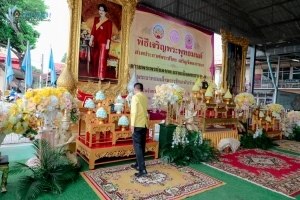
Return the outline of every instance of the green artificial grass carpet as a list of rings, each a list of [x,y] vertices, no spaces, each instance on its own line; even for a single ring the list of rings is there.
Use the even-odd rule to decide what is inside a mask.
[[[201,199],[216,200],[278,200],[292,199],[271,191],[254,184],[248,182],[244,180],[212,168],[202,164],[192,164],[191,167],[201,172],[226,183],[224,186],[216,188],[188,198],[187,199],[197,200]],[[78,180],[69,184],[61,195],[51,194],[42,194],[36,199],[41,200],[89,200],[95,200],[99,199],[98,197],[81,176],[78,176]],[[0,150],[4,155],[9,155],[10,163],[10,167],[12,167],[15,161],[26,162],[29,158],[33,157],[34,149],[30,146],[17,146],[13,147],[1,147]],[[16,196],[15,194],[19,175],[10,175],[8,178],[7,193],[0,193],[0,200],[15,200]],[[131,163],[134,161],[125,161],[118,163],[108,164],[101,166],[96,167],[98,168],[107,167],[124,164]],[[79,158],[80,162],[82,163],[82,167],[81,171],[85,171],[89,170],[86,162]],[[300,194],[295,198],[300,200]]]

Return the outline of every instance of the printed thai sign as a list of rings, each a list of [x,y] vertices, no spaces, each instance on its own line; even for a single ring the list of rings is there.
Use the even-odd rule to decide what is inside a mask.
[[[213,68],[214,61],[213,56],[213,33],[205,31],[192,27],[187,24],[162,14],[158,15],[144,10],[137,10],[131,27],[130,38],[130,53],[129,64],[138,66],[137,73],[139,81],[143,83],[149,91],[153,91],[156,85],[158,85],[169,82],[177,84],[189,91],[191,91],[193,85],[199,75],[206,76],[210,79]],[[154,95],[149,93],[149,97]]]

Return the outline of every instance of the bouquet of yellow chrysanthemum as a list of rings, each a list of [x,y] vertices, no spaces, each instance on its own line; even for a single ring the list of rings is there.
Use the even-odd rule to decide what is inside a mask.
[[[79,110],[77,106],[76,100],[73,97],[66,89],[62,88],[44,88],[42,89],[31,90],[25,93],[25,97],[23,100],[29,112],[35,113],[41,116],[51,118],[50,121],[53,121],[56,116],[57,116],[58,112],[58,111],[62,111],[66,110],[68,115],[73,123],[78,121],[79,114]]]
[[[254,96],[252,94],[248,93],[241,93],[239,94],[235,97],[235,101],[237,109],[238,110],[240,110],[247,111],[256,106],[256,102]]]
[[[0,107],[0,113],[1,129],[4,134],[7,134],[14,133],[23,135],[24,137],[33,138],[34,138],[33,135],[37,135],[37,129],[36,125],[38,120],[35,116],[27,112],[26,109],[19,99],[16,104],[10,103],[2,103]]]
[[[272,112],[272,117],[279,117],[283,118],[285,115],[285,110],[283,106],[279,104],[270,104],[266,105],[266,108],[267,110]]]

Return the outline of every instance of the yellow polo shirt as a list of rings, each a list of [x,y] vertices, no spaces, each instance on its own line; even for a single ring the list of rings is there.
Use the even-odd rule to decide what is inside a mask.
[[[147,112],[148,103],[148,99],[146,95],[144,94],[145,93],[139,92],[132,97],[131,106],[131,126],[144,128],[145,126],[148,127],[148,122],[146,114]]]

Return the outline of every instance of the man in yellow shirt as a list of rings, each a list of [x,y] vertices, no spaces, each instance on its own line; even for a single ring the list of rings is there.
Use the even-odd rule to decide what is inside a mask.
[[[131,128],[133,143],[134,148],[136,156],[136,164],[130,166],[140,172],[136,173],[135,172],[135,176],[139,177],[143,176],[147,174],[144,158],[146,142],[147,126],[148,128],[147,118],[147,114],[148,100],[147,96],[143,93],[143,85],[140,83],[136,83],[134,86],[134,94],[136,94],[132,97],[131,106]]]

